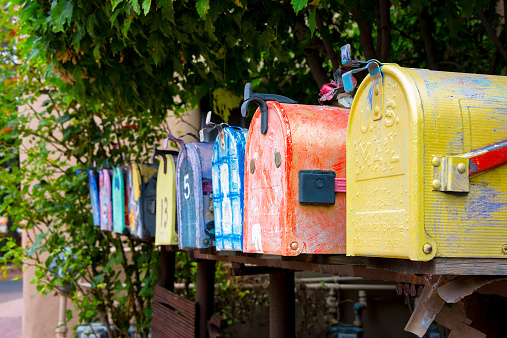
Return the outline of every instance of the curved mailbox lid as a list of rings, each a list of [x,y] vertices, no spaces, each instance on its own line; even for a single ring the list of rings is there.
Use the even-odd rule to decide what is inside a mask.
[[[176,180],[175,155],[167,154],[162,154],[163,158],[159,165],[157,184],[156,226],[155,245],[178,245],[178,237],[176,225]]]
[[[242,251],[243,247],[243,222],[244,200],[244,169],[245,149],[248,130],[237,127],[225,127],[216,139],[213,148],[212,168],[213,180],[213,199],[215,222],[215,240],[217,250],[233,250]]]
[[[304,204],[299,202],[300,171],[311,170],[322,172],[338,178],[345,178],[345,139],[349,110],[335,107],[292,104],[282,104],[268,100],[268,125],[266,134],[261,134],[261,111],[257,110],[252,120],[248,135],[245,157],[245,200],[243,252],[265,253],[292,256],[302,253],[345,253],[345,193],[335,193],[335,186],[332,187],[331,198],[334,194],[334,204]]]
[[[107,169],[102,169],[99,173],[99,188],[100,210],[100,224],[101,230],[112,231],[113,224],[112,207],[112,196],[110,171]]]
[[[128,206],[126,197],[126,193],[124,181],[124,175],[123,168],[119,167],[115,167],[113,174],[112,194],[113,210],[113,228],[114,232],[127,235],[129,232],[127,226],[126,219],[128,223],[128,213],[125,211],[128,210]]]
[[[89,181],[89,187],[92,213],[94,226],[100,226],[100,212],[99,191],[97,181],[97,176],[94,170],[87,170]]]
[[[213,147],[213,143],[186,143],[180,152],[178,158],[176,171],[178,242],[179,248],[206,248],[214,244],[214,237],[215,233],[213,212],[212,189],[211,180],[212,176],[211,163]]]
[[[347,142],[347,162],[355,164],[347,168],[347,188],[354,192],[347,195],[347,254],[402,258],[414,260],[429,260],[436,256],[449,257],[487,257],[506,258],[501,249],[507,237],[507,227],[503,226],[507,215],[507,167],[504,166],[470,178],[469,192],[443,192],[434,188],[435,172],[439,172],[445,158],[459,159],[460,155],[507,139],[507,78],[503,76],[441,72],[418,69],[408,69],[392,64],[382,65],[382,81],[376,96],[369,74],[359,87],[352,107]]]

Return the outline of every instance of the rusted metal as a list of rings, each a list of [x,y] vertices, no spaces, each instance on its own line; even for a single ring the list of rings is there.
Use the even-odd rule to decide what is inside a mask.
[[[212,316],[214,311],[214,293],[215,271],[215,260],[202,260],[197,262],[196,298],[199,311],[198,320],[198,337],[203,338],[209,338],[208,329],[208,322]]]
[[[295,306],[294,283],[294,272],[289,270],[284,270],[280,269],[270,274],[270,337],[274,338],[295,337]]]

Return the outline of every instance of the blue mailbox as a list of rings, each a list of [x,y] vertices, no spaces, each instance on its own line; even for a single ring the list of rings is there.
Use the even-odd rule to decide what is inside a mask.
[[[211,179],[212,179],[211,161],[213,148],[213,143],[183,143],[183,141],[172,139],[179,143],[181,148],[178,156],[176,172],[177,221],[178,227],[178,244],[180,249],[206,248],[214,245],[215,235],[213,208],[213,199]]]
[[[245,150],[248,131],[249,130],[237,127],[226,127],[216,126],[219,132],[214,144],[212,162],[213,201],[215,220],[215,240],[217,250],[231,250],[242,251],[243,247],[243,221],[244,199],[244,172]]]
[[[100,226],[100,211],[99,192],[97,180],[97,175],[94,170],[87,170],[88,177],[89,181],[89,187],[91,204],[91,208],[94,226]]]

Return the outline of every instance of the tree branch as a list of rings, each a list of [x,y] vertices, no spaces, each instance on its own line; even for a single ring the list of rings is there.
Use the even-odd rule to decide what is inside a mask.
[[[494,44],[497,50],[504,59],[507,64],[507,50],[505,49],[493,30],[483,11],[479,9],[478,14],[478,15],[485,28],[487,32],[488,36]]]
[[[319,11],[315,8],[316,13],[315,17],[317,30],[321,33],[322,41],[326,51],[326,56],[330,59],[333,69],[333,74],[341,65],[341,59],[335,51],[331,43],[326,39],[322,36],[322,28],[324,27],[323,20],[322,16]]]
[[[389,62],[390,51],[391,43],[391,31],[390,8],[390,1],[386,0],[379,0],[380,29],[380,34],[378,38],[380,41],[380,61],[385,62]]]
[[[373,59],[377,59],[377,53],[374,46],[372,35],[372,33],[369,22],[365,19],[360,10],[359,5],[357,5],[351,9],[351,13],[357,24],[359,29],[360,35],[360,43],[364,53],[367,60]]]
[[[303,53],[306,61],[312,73],[313,78],[319,87],[320,88],[326,83],[328,82],[329,78],[322,65],[322,61],[317,53],[311,49],[305,48]],[[304,34],[306,28],[304,22],[298,17],[296,21],[295,28],[295,35],[297,40],[302,41]]]
[[[418,17],[419,27],[425,50],[426,57],[428,61],[428,68],[434,70],[438,70],[438,64],[436,61],[436,50],[434,42],[432,35],[434,28],[432,19],[429,14],[426,8],[423,8]]]

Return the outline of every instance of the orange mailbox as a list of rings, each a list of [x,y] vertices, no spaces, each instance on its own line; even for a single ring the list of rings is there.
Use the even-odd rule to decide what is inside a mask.
[[[251,122],[247,140],[245,158],[245,198],[243,251],[248,252],[293,256],[303,253],[320,254],[345,254],[346,227],[345,186],[346,135],[349,110],[337,107],[304,105],[297,104],[289,99],[275,95],[251,93],[249,83],[245,89],[245,101],[242,107],[242,113],[246,116],[246,108],[251,101],[259,106]]]

